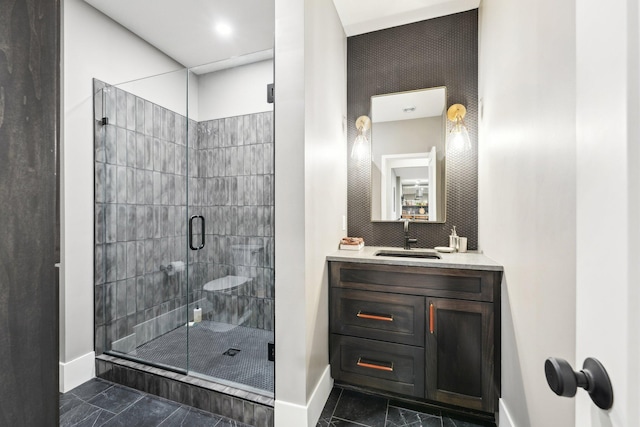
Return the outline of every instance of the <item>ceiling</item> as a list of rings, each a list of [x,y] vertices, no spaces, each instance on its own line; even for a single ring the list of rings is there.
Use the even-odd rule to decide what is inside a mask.
[[[273,57],[275,20],[274,1],[262,0],[118,0],[84,0],[91,5],[186,67],[192,68],[204,64],[219,62],[217,69],[238,65],[238,61],[253,62]],[[231,34],[224,36],[218,33],[215,29],[221,22],[231,27]],[[253,58],[248,61],[242,56],[253,53]],[[201,69],[200,72],[209,72],[213,69]]]
[[[204,64],[215,64],[197,69],[198,74],[266,59],[273,58],[275,23],[275,8],[272,0],[84,0],[91,5],[186,67],[192,68]],[[433,18],[477,8],[480,0],[333,0],[347,36],[355,35]],[[231,28],[231,34],[224,36],[214,30],[221,22]]]
[[[341,20],[344,29],[347,36],[351,36],[370,32],[461,12],[477,8],[481,0],[359,0],[333,0]]]

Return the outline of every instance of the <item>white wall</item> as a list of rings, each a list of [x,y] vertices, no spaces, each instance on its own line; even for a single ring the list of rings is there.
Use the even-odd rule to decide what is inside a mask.
[[[184,116],[188,114],[190,118],[197,120],[198,114],[198,99],[199,95],[198,80],[197,76],[183,68],[176,71],[150,76],[145,76],[144,78],[122,83],[116,82],[107,82],[135,95],[145,99]],[[189,105],[187,110],[187,101]]]
[[[504,408],[511,414],[513,427],[574,426],[574,399],[558,398],[547,386],[543,369],[545,358],[552,356],[562,357],[573,363],[575,357],[576,275],[575,271],[576,255],[576,137],[575,122],[576,100],[576,46],[575,3],[550,0],[483,0],[480,11],[479,76],[480,119],[479,156],[479,243],[487,255],[504,265],[502,337],[502,390],[501,425],[508,425]]]
[[[61,259],[60,282],[60,360],[62,373],[61,378],[61,391],[67,390],[93,377],[93,360],[91,355],[94,348],[93,235],[93,156],[92,77],[111,83],[122,82],[179,69],[181,66],[98,12],[81,0],[63,0],[63,87],[62,91],[63,111],[61,135]],[[78,368],[74,368],[74,360],[82,365]]]
[[[347,234],[342,228],[342,219],[347,213],[347,168],[346,119],[346,38],[332,0],[319,1],[307,0],[305,14],[305,231],[306,249],[305,253],[307,298],[307,345],[309,377],[307,385],[307,394],[311,393],[328,364],[328,273],[326,254],[336,251],[340,238]]]
[[[638,120],[640,113],[640,43],[638,2],[615,0],[604,4],[593,1],[577,1],[577,235],[577,336],[576,365],[581,366],[585,357],[594,357],[601,361],[608,372],[613,386],[614,402],[610,411],[602,411],[595,407],[585,392],[578,392],[576,407],[576,427],[616,427],[640,425],[640,327],[640,176],[640,124]]]
[[[328,365],[328,279],[325,256],[336,249],[342,234],[342,216],[346,214],[346,137],[344,124],[346,115],[346,38],[331,0],[321,0],[300,2],[295,0],[276,0],[276,68],[275,72],[276,102],[275,110],[276,160],[275,190],[276,204],[276,314],[276,394],[275,421],[277,427],[315,426],[331,387]]]
[[[277,102],[275,106],[275,201],[275,288],[275,338],[277,342],[275,364],[276,377],[275,392],[276,397],[275,412],[275,422],[278,427],[293,425],[302,418],[302,426],[306,425],[306,328],[305,249],[305,222],[303,197],[305,189],[304,139],[305,135],[304,112],[305,103],[304,70],[304,2],[293,0],[275,0],[276,27],[275,44],[275,85],[277,89]]]
[[[273,104],[267,103],[267,85],[273,83],[274,65],[273,60],[268,60],[219,71],[205,74],[198,76],[200,94],[198,106],[198,116],[197,120],[202,121],[268,111],[273,110]]]

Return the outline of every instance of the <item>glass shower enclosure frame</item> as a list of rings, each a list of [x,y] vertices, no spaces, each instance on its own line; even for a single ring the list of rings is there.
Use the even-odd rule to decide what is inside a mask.
[[[95,332],[96,354],[105,353],[273,397],[274,371],[269,349],[274,343],[273,158],[273,111],[249,112],[240,116],[220,117],[196,117],[197,98],[206,95],[198,92],[198,75],[187,69],[115,85],[94,80],[95,180]]]

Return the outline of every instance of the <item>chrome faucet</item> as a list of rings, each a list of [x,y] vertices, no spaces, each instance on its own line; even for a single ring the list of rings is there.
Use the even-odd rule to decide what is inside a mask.
[[[417,243],[417,239],[409,237],[409,220],[405,218],[404,223],[404,249],[406,250],[410,250],[411,248],[411,244],[413,244]]]

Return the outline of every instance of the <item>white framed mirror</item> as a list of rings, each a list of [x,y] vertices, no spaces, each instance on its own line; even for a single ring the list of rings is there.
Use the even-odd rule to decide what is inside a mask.
[[[432,222],[444,222],[446,218],[446,87],[437,87],[417,90],[371,96],[371,221],[393,221],[406,220]]]

